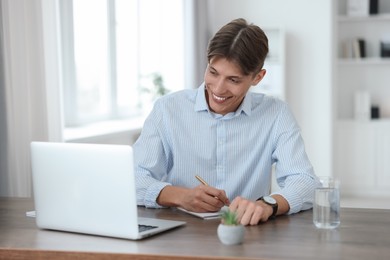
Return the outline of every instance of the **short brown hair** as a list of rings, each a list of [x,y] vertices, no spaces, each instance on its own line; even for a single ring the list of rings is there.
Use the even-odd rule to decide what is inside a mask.
[[[259,27],[252,24],[248,24],[245,19],[240,18],[232,21],[222,27],[214,36],[210,41],[208,46],[207,53],[208,63],[215,56],[223,57],[238,64],[244,75],[248,75],[252,73],[256,73],[260,71],[264,65],[264,61],[268,53],[268,39],[263,30]]]

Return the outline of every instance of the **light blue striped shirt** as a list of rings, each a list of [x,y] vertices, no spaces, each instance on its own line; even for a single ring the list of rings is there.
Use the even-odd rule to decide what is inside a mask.
[[[290,206],[289,214],[311,208],[313,203],[314,189],[319,185],[318,178],[314,175],[313,168],[306,155],[299,128],[286,103],[275,98],[256,93],[248,92],[244,100],[236,112],[229,113],[224,116],[211,112],[206,102],[204,84],[197,89],[184,90],[167,95],[156,101],[152,111],[146,120],[140,136],[133,147],[136,173],[137,193],[138,204],[148,207],[161,207],[156,202],[159,193],[167,185],[171,185],[192,188],[200,184],[194,175],[200,175],[209,185],[225,191],[230,201],[239,196],[255,200],[270,193],[272,168],[275,163],[276,180],[281,189],[273,194],[281,194],[288,202]]]

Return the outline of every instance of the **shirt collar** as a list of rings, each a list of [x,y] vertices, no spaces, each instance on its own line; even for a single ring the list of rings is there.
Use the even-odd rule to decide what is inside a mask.
[[[208,111],[212,113],[210,110],[206,100],[205,89],[205,85],[203,82],[202,84],[198,89],[196,99],[195,107],[195,111]],[[252,99],[251,92],[248,92],[245,97],[243,101],[239,107],[234,113],[234,116],[237,116],[241,114],[241,112],[245,113],[246,115],[250,116],[252,111],[251,107]]]
[[[210,109],[209,108],[206,100],[205,91],[205,85],[203,82],[201,86],[199,86],[196,97],[195,110],[196,111],[207,111],[212,112],[208,110]]]

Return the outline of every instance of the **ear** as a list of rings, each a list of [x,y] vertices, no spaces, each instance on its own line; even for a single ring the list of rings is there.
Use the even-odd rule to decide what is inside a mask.
[[[255,76],[253,79],[252,84],[252,86],[256,86],[264,77],[266,73],[266,70],[265,69],[261,69]]]

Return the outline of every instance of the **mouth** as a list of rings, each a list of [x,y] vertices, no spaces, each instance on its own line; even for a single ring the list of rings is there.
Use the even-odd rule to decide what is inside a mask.
[[[218,96],[213,93],[212,94],[213,99],[214,99],[219,102],[222,102],[228,99],[228,97],[222,97]]]

